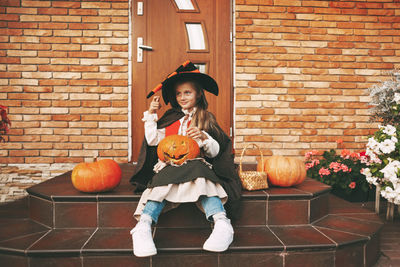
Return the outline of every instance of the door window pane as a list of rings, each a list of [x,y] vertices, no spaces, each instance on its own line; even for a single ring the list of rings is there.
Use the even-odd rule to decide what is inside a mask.
[[[194,63],[194,65],[198,68],[201,73],[206,73],[206,64],[204,63]]]
[[[174,0],[176,4],[180,11],[181,10],[195,10],[194,6],[191,0]]]
[[[189,44],[189,49],[192,50],[205,50],[206,48],[204,33],[202,25],[199,23],[186,23],[186,29],[188,34]]]

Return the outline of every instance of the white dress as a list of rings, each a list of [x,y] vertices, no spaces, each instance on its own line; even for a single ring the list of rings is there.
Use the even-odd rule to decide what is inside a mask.
[[[165,212],[173,208],[177,207],[180,203],[195,202],[198,207],[204,212],[199,200],[200,196],[216,196],[220,198],[223,204],[227,202],[227,194],[221,185],[213,182],[203,177],[199,177],[191,181],[178,184],[170,184],[146,189],[142,194],[135,212],[134,211],[134,216],[138,221],[148,200],[160,202],[167,200],[166,204],[163,210]],[[157,114],[150,114],[146,111],[142,120],[145,122],[145,137],[148,145],[155,146],[165,137],[165,129],[157,129]],[[196,141],[207,157],[212,158],[218,154],[219,150],[219,146],[218,142],[205,132],[203,131],[207,136],[207,139],[203,141],[197,139]],[[190,113],[185,110],[181,110],[187,115],[180,119],[180,127],[177,134],[186,135],[186,131],[191,118],[195,111],[195,109]],[[158,172],[167,165],[160,161],[154,166],[154,171]]]

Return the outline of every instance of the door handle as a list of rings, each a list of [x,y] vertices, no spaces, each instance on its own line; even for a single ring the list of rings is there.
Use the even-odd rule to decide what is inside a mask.
[[[137,62],[143,62],[143,50],[150,51],[151,51],[154,49],[150,46],[143,45],[143,39],[142,37],[138,37],[137,40]]]
[[[139,48],[144,50],[151,51],[154,49],[150,46],[143,45],[139,45]]]

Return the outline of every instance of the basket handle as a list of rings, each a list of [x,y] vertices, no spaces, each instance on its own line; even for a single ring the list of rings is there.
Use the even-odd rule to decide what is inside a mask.
[[[244,153],[246,149],[250,146],[255,146],[259,151],[261,155],[262,169],[261,171],[264,172],[264,165],[263,154],[261,150],[258,145],[254,144],[255,143],[251,143],[247,145],[242,151],[240,159],[239,171],[242,172],[242,162]]]

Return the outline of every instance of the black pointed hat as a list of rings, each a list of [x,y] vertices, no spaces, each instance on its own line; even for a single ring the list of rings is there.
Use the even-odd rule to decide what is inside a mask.
[[[165,103],[168,104],[170,101],[170,97],[175,95],[174,89],[175,83],[185,79],[192,80],[198,83],[205,90],[217,96],[219,91],[218,86],[216,82],[213,78],[206,74],[200,72],[192,62],[188,60],[176,69],[173,73],[169,74],[165,80],[154,88],[147,96],[147,99],[153,95],[162,88],[162,95]]]

